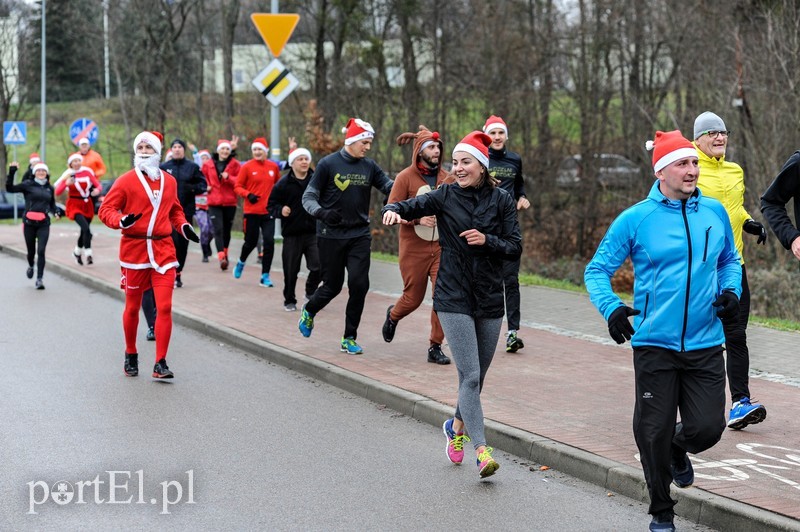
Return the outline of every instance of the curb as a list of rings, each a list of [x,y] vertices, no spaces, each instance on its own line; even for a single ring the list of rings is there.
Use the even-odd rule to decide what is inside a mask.
[[[387,407],[407,416],[439,428],[443,419],[452,415],[453,408],[423,396],[358,374],[287,349],[236,330],[211,323],[191,313],[173,308],[173,322],[266,360]],[[528,461],[548,465],[553,469],[644,503],[649,503],[647,488],[641,470],[494,420],[486,419],[486,435],[497,448]],[[699,488],[679,489],[673,485],[671,489],[672,497],[678,500],[675,510],[676,515],[705,526],[728,532],[747,532],[757,529],[761,532],[800,531],[800,522],[792,518],[707,492]],[[48,263],[48,269],[72,281],[81,283],[123,302],[124,296],[120,289],[112,284],[57,263]],[[25,260],[25,253],[15,248],[0,245],[0,251]]]

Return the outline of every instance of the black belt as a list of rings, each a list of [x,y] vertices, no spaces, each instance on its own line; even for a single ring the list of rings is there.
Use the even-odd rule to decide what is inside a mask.
[[[136,235],[124,234],[121,236],[136,239],[141,239],[145,240],[148,239],[155,240],[159,240],[171,237],[171,235],[165,235],[159,236],[155,235],[151,236],[145,235]]]

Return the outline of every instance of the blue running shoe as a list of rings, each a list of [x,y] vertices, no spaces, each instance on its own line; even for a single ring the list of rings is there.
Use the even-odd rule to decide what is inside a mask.
[[[314,326],[314,317],[303,307],[298,324],[299,329],[301,333],[304,337],[310,337],[312,331]]]
[[[363,350],[356,342],[354,338],[350,337],[345,338],[343,337],[341,341],[341,351],[351,355],[355,355],[362,354]]]
[[[262,274],[261,279],[259,284],[264,287],[272,287],[274,286],[270,279],[269,273],[266,273]]]
[[[751,424],[756,424],[761,422],[766,418],[767,414],[766,408],[762,405],[758,403],[752,403],[748,397],[743,397],[732,405],[727,426],[732,429],[736,430],[740,430]]]
[[[234,268],[233,273],[233,277],[237,279],[238,279],[242,276],[243,270],[245,266],[245,263],[241,261],[237,261],[237,263]]]
[[[654,515],[649,526],[649,530],[652,532],[675,532],[676,529],[673,522],[674,516],[673,511],[667,511]]]
[[[693,485],[694,479],[694,473],[692,465],[687,453],[685,451],[678,455],[675,455],[673,450],[673,455],[671,459],[670,469],[675,485],[681,488],[687,488]]]

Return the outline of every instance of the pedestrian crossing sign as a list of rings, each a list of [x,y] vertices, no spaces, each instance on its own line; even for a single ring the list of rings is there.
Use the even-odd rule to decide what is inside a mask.
[[[22,121],[16,122],[4,121],[3,143],[6,145],[22,145],[26,143],[26,122]]]
[[[266,98],[274,107],[278,107],[282,102],[299,84],[298,79],[277,59],[275,59],[251,81],[256,89],[263,94]]]

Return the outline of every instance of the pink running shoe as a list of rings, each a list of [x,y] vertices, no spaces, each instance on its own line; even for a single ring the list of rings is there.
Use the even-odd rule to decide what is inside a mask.
[[[463,446],[464,442],[470,441],[469,437],[462,432],[456,434],[452,427],[454,419],[449,417],[443,424],[443,432],[447,439],[446,454],[450,461],[455,464],[461,464],[463,460],[464,454]]]
[[[494,474],[500,466],[492,457],[491,454],[494,449],[487,446],[482,453],[481,452],[476,461],[479,469],[479,474],[481,478],[485,478]]]

